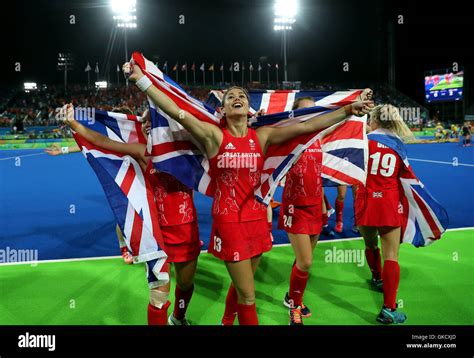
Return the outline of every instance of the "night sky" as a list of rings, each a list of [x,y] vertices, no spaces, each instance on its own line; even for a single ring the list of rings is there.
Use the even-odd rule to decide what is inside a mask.
[[[461,6],[434,6],[433,2],[409,1],[299,0],[297,23],[289,37],[289,80],[303,80],[365,83],[371,81],[387,82],[388,76],[388,23],[393,23],[395,45],[396,87],[422,103],[424,71],[450,67],[454,61],[465,67],[468,78],[474,61],[473,41],[469,37],[474,29],[474,15],[469,11],[463,11]],[[171,67],[176,61],[200,64],[214,62],[217,68],[223,60],[227,71],[231,61],[251,61],[256,68],[260,57],[267,57],[270,63],[278,62],[282,70],[281,34],[273,30],[273,0],[137,0],[138,29],[129,30],[128,41],[129,54],[134,50],[142,51],[149,59],[163,63],[166,59]],[[108,0],[78,0],[74,1],[54,0],[17,1],[11,11],[1,11],[2,34],[9,34],[2,37],[2,68],[6,69],[1,81],[2,85],[19,85],[26,81],[62,84],[63,74],[56,70],[58,52],[71,52],[75,58],[75,70],[69,73],[70,83],[87,81],[84,69],[88,61],[93,68],[97,61],[103,78],[106,68],[106,53],[109,45],[114,44],[110,54],[110,78],[114,83],[116,65],[125,62],[123,31],[114,27]],[[342,63],[347,61],[350,65],[350,72],[342,72]],[[14,62],[21,62],[22,72],[14,72]],[[404,15],[404,25],[396,24],[398,14]],[[185,25],[178,24],[179,15],[185,15]],[[69,15],[75,15],[76,25],[69,24]],[[109,41],[115,32],[115,41]],[[96,79],[92,71],[91,78]]]

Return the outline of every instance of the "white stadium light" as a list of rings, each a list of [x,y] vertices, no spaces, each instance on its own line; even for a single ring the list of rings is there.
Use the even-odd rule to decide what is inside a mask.
[[[297,13],[297,0],[276,0],[274,10],[275,8],[274,14],[277,18],[294,19]]]
[[[103,89],[108,87],[106,86],[108,86],[106,81],[99,81],[95,82],[95,84],[96,88]]]
[[[287,32],[293,29],[292,25],[296,22],[296,16],[298,7],[297,0],[275,0],[274,7],[274,25],[273,27],[274,31],[282,31],[284,56],[284,77],[285,81],[288,81],[287,60]]]
[[[129,60],[128,56],[127,33],[128,29],[133,29],[137,28],[136,3],[138,2],[135,0],[111,0],[110,4],[112,11],[114,14],[113,18],[116,23],[116,26],[124,29],[124,39],[125,57],[125,61]],[[128,79],[125,80],[128,86]]]
[[[111,0],[111,7],[114,14],[113,19],[117,21],[117,27],[126,28],[136,28],[137,24],[136,22],[137,18],[135,14],[136,12],[136,0]]]
[[[31,82],[28,82],[24,83],[24,88],[25,92],[28,92],[32,90],[36,90],[37,88],[37,83]]]
[[[128,14],[134,12],[136,9],[136,0],[111,0],[111,3],[112,11],[119,14]]]

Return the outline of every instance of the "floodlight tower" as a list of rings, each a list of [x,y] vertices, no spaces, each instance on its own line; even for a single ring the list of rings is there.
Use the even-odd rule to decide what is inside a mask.
[[[137,28],[136,5],[136,0],[111,0],[110,5],[114,14],[113,18],[116,22],[116,26],[124,29],[125,58],[125,62],[129,61],[128,57],[127,34],[127,30],[133,28]]]
[[[275,0],[274,7],[274,27],[273,27],[275,31],[282,31],[283,41],[284,63],[284,80],[288,82],[287,55],[287,31],[292,31],[292,26],[296,21],[295,17],[297,12],[297,0]]]
[[[67,72],[73,70],[74,68],[74,58],[72,54],[70,53],[59,53],[58,55],[57,70],[64,71],[64,89],[66,93],[67,91]]]

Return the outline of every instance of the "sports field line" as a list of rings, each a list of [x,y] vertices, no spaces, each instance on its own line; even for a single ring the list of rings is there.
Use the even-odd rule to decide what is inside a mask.
[[[408,158],[408,160],[413,161],[425,162],[432,163],[441,164],[445,164],[453,166],[461,166],[474,167],[474,164],[470,164],[458,163],[455,164],[452,162],[439,161],[420,159],[412,158]]]
[[[35,156],[47,154],[44,152],[40,153],[36,153],[21,155],[10,157],[4,158],[0,158],[0,161],[5,160],[20,158],[24,157]]]
[[[81,261],[103,260],[123,258],[120,256],[106,256],[104,257],[98,257],[78,258],[64,259],[44,260],[34,261],[14,262],[10,262],[0,263],[0,267],[4,266],[21,265],[30,265],[35,266],[39,264],[48,263],[68,262]],[[318,245],[326,243],[341,242],[353,241],[358,240],[362,240],[362,237],[352,237],[354,238],[331,239],[318,241]],[[447,229],[448,232],[455,231],[474,230],[474,227],[463,227],[459,228]],[[283,247],[290,246],[290,243],[284,243],[280,244],[276,244],[272,247]],[[201,250],[201,253],[206,253],[208,250]]]

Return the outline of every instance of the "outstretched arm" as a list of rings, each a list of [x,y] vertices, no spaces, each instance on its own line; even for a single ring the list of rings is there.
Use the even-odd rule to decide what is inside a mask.
[[[126,75],[130,74],[129,79],[137,82],[138,87],[148,95],[155,104],[168,115],[182,125],[199,142],[204,145],[208,156],[212,157],[218,150],[223,138],[221,130],[215,125],[201,121],[191,114],[181,109],[166,95],[159,89],[153,85],[149,79],[145,76],[139,66],[128,63],[123,65],[123,70]],[[145,83],[144,87],[141,83]]]
[[[356,102],[350,105],[347,105],[329,113],[315,117],[305,122],[300,123],[284,127],[262,127],[257,130],[258,137],[261,144],[263,143],[266,150],[269,145],[281,144],[300,135],[312,133],[331,126],[345,119],[351,115],[362,116],[370,112],[373,107],[373,102],[369,101],[365,101],[363,102]]]
[[[145,152],[146,146],[143,144],[135,144],[121,143],[113,140],[103,135],[84,126],[74,119],[74,108],[72,104],[67,104],[62,109],[62,115],[66,123],[76,132],[83,137],[89,142],[101,148],[124,154],[130,155],[141,162],[146,164],[147,160],[145,157]]]
[[[63,147],[60,148],[57,144],[52,144],[52,145],[45,149],[45,153],[46,153],[53,156],[64,154],[68,154],[78,152],[80,152],[80,149],[78,145]]]

